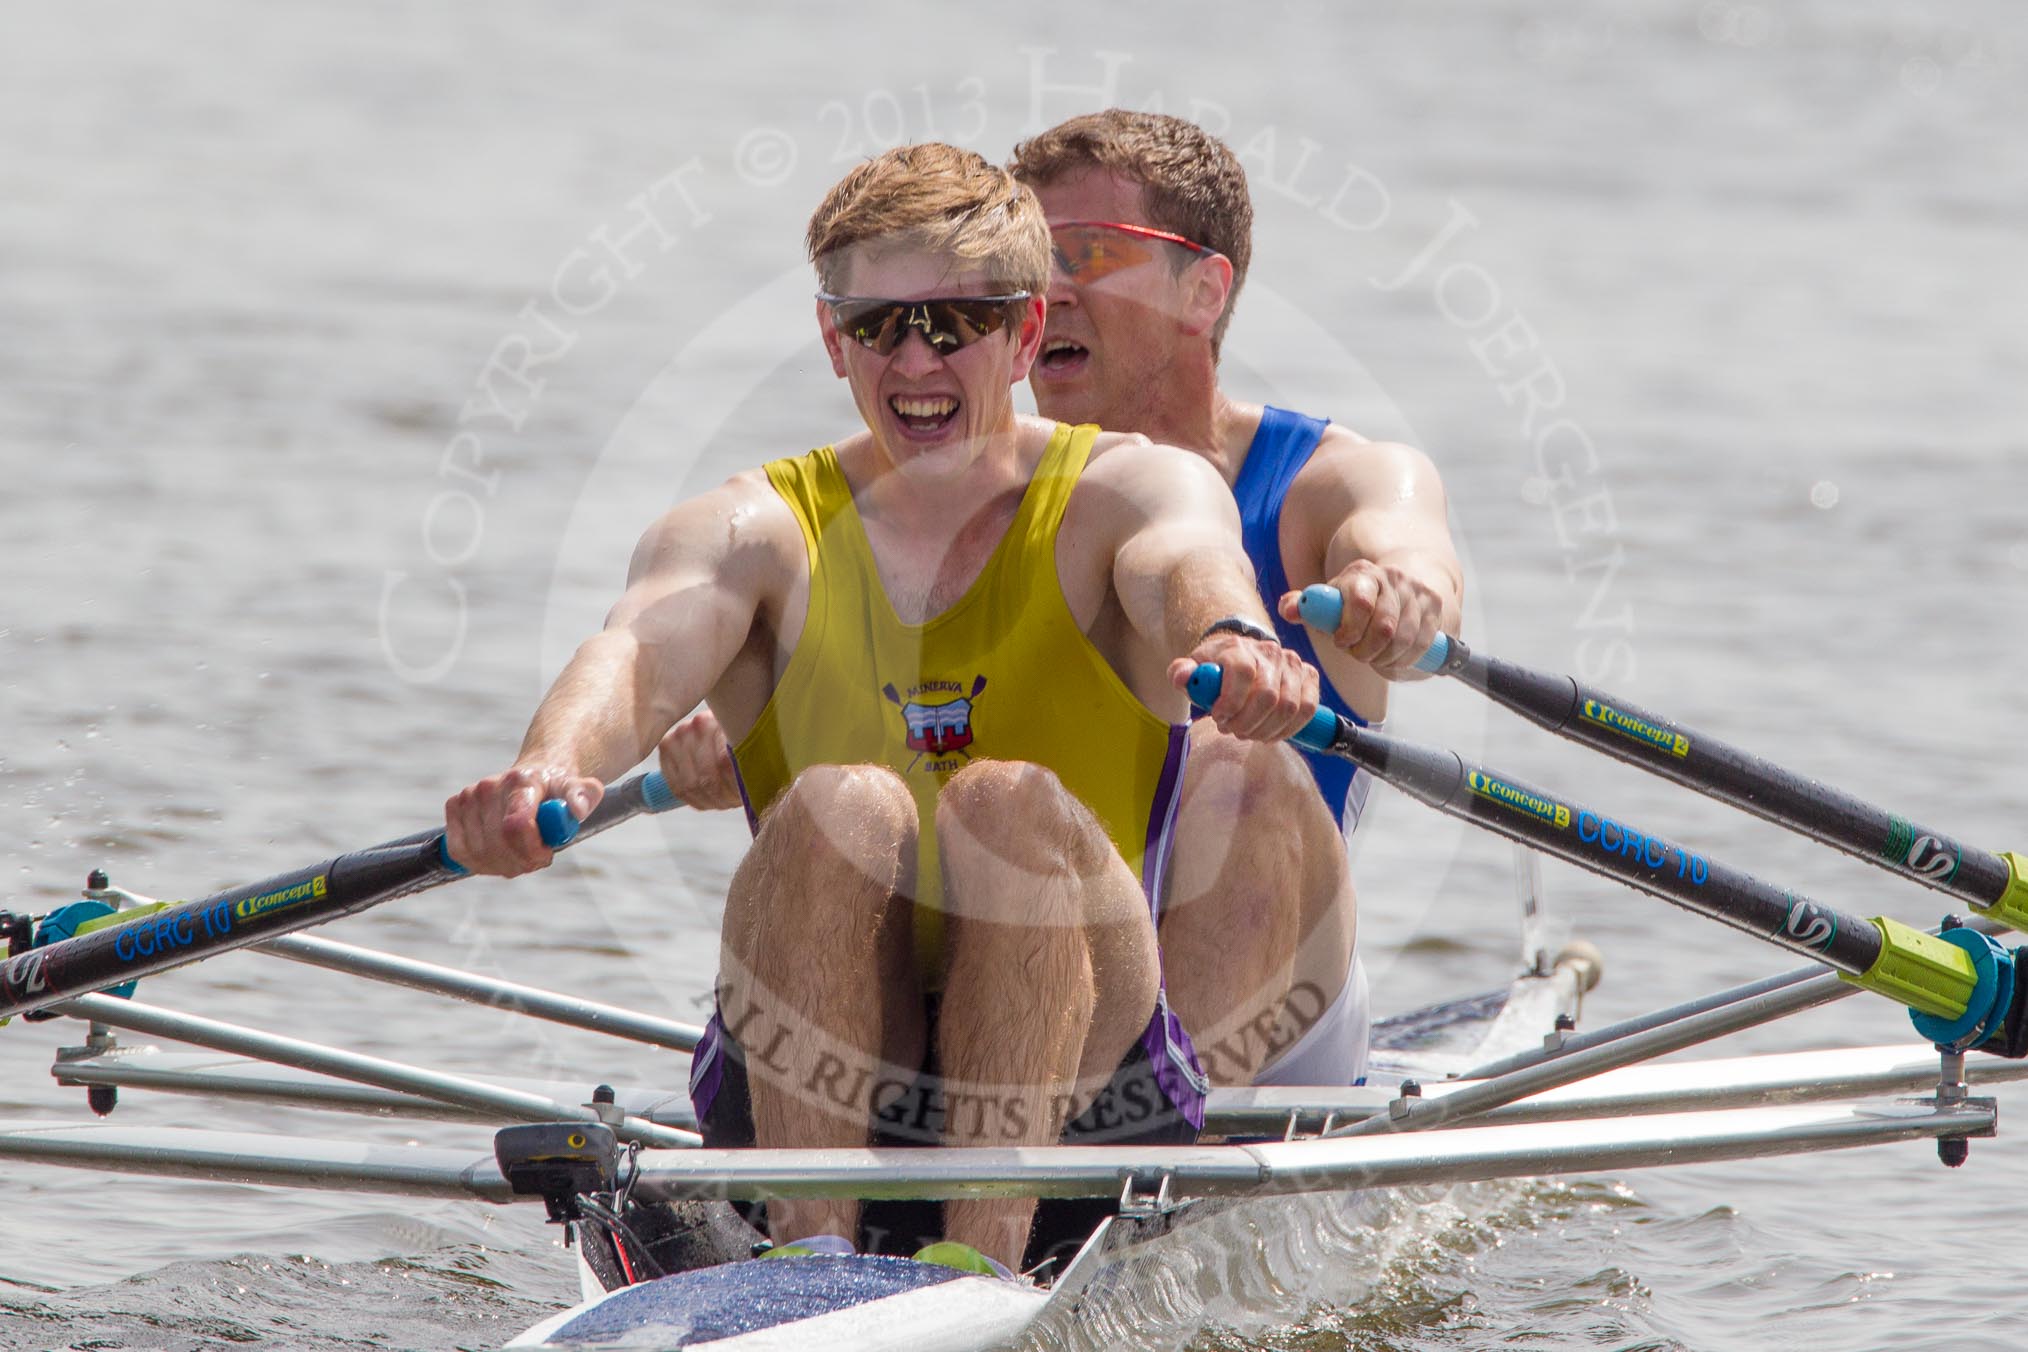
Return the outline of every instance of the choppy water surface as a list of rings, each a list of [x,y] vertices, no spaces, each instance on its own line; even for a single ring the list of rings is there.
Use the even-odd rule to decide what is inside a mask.
[[[809,208],[850,161],[901,136],[964,139],[997,156],[1038,124],[1109,100],[1196,114],[1244,148],[1259,205],[1255,269],[1227,350],[1232,386],[1427,446],[1443,466],[1471,572],[1470,635],[1490,652],[1570,671],[1989,845],[2020,845],[2028,813],[2010,755],[2028,728],[2024,437],[2028,34],[2014,5],[1639,3],[1287,7],[1236,23],[1230,9],[1174,4],[1124,19],[900,8],[793,25],[653,6],[14,6],[0,21],[0,812],[8,903],[55,904],[97,864],[140,891],[189,896],[427,824],[447,790],[506,761],[545,682],[614,595],[632,541],[658,508],[738,467],[835,436],[852,418],[815,345],[798,239]],[[1098,1341],[1228,1348],[2014,1347],[2027,1310],[2006,1254],[2028,1166],[2005,1091],[2003,1135],[1949,1174],[1922,1147],[1473,1190],[1456,1198],[1268,1213],[1173,1265]],[[491,1346],[572,1291],[564,1256],[529,1212],[6,1167],[0,1185],[0,1347]],[[345,923],[338,936],[692,1018],[715,962],[716,905],[743,838],[737,820],[680,816],[627,827],[540,880],[469,884]],[[145,999],[428,1065],[678,1084],[683,1063],[242,954],[149,983]],[[1357,848],[1367,958],[1383,1008],[1497,984],[1514,950],[1508,850],[1383,794]],[[1424,686],[1399,700],[1396,726],[1589,799],[1860,913],[1933,922],[1936,899],[1495,716],[1463,690]],[[1592,1022],[1784,967],[1778,954],[1657,904],[1552,868],[1556,902],[1609,957]],[[114,1120],[472,1144],[485,1134],[129,1094]],[[84,1120],[84,1103],[45,1075],[66,1024],[0,1030],[0,1117]],[[1740,1040],[1750,1050],[1904,1038],[1897,1013],[1852,1001]]]

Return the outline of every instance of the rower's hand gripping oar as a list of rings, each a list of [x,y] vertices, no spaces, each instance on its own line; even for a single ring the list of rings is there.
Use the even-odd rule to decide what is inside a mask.
[[[1462,641],[1442,634],[1413,666],[1420,671],[1453,676],[1537,725],[1955,897],[1991,919],[2016,931],[2028,931],[2028,857],[1963,846],[1946,834],[1888,812],[1833,787],[1801,776],[1751,753],[1657,716],[1568,676],[1544,672],[1472,652]],[[1298,611],[1308,627],[1335,632],[1342,613],[1342,596],[1329,585],[1314,585],[1301,592]]]
[[[558,850],[570,844],[579,833],[580,824],[564,799],[547,799],[538,805],[535,817],[538,834],[544,845],[552,850]],[[452,875],[466,876],[470,871],[451,856],[447,834],[439,833],[437,839],[439,861]]]
[[[2028,972],[2017,972],[2028,949],[2010,951],[1976,930],[1963,927],[1932,936],[1886,916],[1862,919],[1778,888],[1654,835],[1517,780],[1467,763],[1454,752],[1417,745],[1367,729],[1323,707],[1291,740],[1310,750],[1344,758],[1430,806],[1832,966],[1851,982],[1907,1005],[1919,1034],[1955,1051],[1974,1047],[2010,1058],[2028,1057]],[[1199,664],[1188,681],[1192,703],[1207,709],[1217,701],[1223,674],[1216,664]]]
[[[451,882],[467,873],[447,853],[441,827],[377,845],[197,900],[116,911],[99,901],[76,902],[42,918],[33,944],[0,961],[0,1019],[40,1010],[78,995],[118,987],[116,994],[130,993],[134,980],[364,910],[380,903]],[[539,805],[536,819],[544,844],[556,850],[642,812],[660,812],[678,805],[660,772],[649,772],[613,785],[584,821],[574,820],[565,801],[551,799]]]

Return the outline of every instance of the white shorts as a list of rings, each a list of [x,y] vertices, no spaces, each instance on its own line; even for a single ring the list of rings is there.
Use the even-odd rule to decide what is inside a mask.
[[[1370,1038],[1369,990],[1363,965],[1355,952],[1345,983],[1334,1000],[1288,1049],[1254,1076],[1255,1086],[1332,1087],[1364,1084]]]

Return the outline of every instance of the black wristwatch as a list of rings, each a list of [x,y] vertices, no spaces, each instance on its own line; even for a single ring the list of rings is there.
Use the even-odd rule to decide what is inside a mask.
[[[1216,621],[1208,627],[1200,637],[1199,643],[1217,633],[1232,633],[1280,646],[1280,640],[1273,632],[1254,622],[1238,616],[1229,616]]]

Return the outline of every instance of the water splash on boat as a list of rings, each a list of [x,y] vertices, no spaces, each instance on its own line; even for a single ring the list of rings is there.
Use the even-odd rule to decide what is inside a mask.
[[[1132,1243],[1113,1256],[1074,1310],[1053,1313],[1022,1343],[1023,1352],[1099,1352],[1104,1349],[1162,1352],[1190,1345],[1211,1329],[1222,1345],[1247,1346],[1263,1335],[1301,1325],[1315,1310],[1358,1309],[1417,1258],[1439,1250],[1445,1239],[1527,1222],[1524,1216],[1494,1218],[1521,1190],[1510,1183],[1447,1188],[1371,1190],[1313,1197],[1269,1199],[1204,1210],[1157,1239]]]

